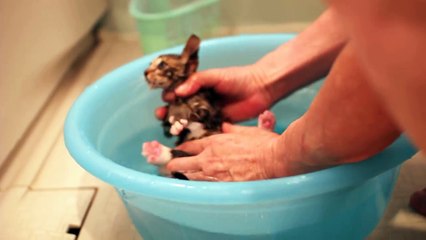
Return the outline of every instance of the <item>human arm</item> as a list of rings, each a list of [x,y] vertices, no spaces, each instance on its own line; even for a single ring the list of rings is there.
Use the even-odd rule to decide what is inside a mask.
[[[274,178],[299,174],[313,171],[336,165],[360,161],[382,150],[396,139],[400,133],[399,129],[393,121],[367,82],[365,74],[354,57],[352,46],[348,45],[338,58],[324,84],[308,111],[300,118],[294,122],[280,135],[265,135],[260,129],[248,128],[242,131],[226,130],[226,133],[195,141],[186,143],[179,148],[196,155],[191,157],[173,159],[166,167],[171,171],[179,171],[185,173],[190,173],[189,178],[196,180],[241,181],[249,180]]]
[[[272,96],[272,101],[276,102],[294,91],[327,75],[332,65],[340,52],[348,40],[347,34],[336,19],[336,13],[328,8],[314,23],[292,40],[278,47],[275,51],[271,52],[254,64],[258,68],[264,70],[265,80],[265,84]]]
[[[399,129],[376,93],[372,89],[365,71],[360,65],[355,55],[353,46],[350,42],[337,59],[323,86],[307,112],[299,119],[292,123],[275,144],[276,160],[272,165],[265,168],[274,170],[273,177],[293,175],[317,170],[332,166],[364,160],[382,150],[394,141],[401,134]]]
[[[417,14],[424,11],[424,7],[411,5],[414,1],[396,1],[384,6],[399,9],[394,4],[402,4],[401,11],[391,11],[385,14],[381,5],[369,5],[369,0],[358,6],[358,1],[350,1],[356,5],[347,4],[349,1],[335,1],[343,3],[341,13],[347,24],[349,30],[353,33],[351,42],[345,51],[340,55],[319,94],[306,114],[289,126],[287,130],[279,137],[265,142],[269,143],[256,149],[273,158],[274,162],[260,156],[259,162],[264,162],[263,168],[268,178],[299,174],[345,163],[360,161],[382,150],[399,136],[403,129],[422,150],[426,149],[425,127],[426,115],[424,104],[426,87],[424,78],[426,74],[424,65],[425,47],[424,14]]]
[[[188,96],[202,88],[212,87],[221,96],[224,115],[233,121],[240,121],[255,117],[281,98],[286,96],[295,90],[326,75],[338,53],[346,42],[346,37],[336,20],[333,12],[326,10],[314,23],[292,40],[284,44],[255,63],[247,66],[212,69],[198,72],[194,74],[176,90],[178,96]],[[164,107],[157,110],[156,115],[161,119],[164,114]]]
[[[341,109],[337,103],[331,101],[333,95],[319,97],[313,105],[311,110],[300,121],[293,124],[286,134],[290,142],[302,144],[303,148],[293,145],[285,144],[288,153],[295,153],[293,157],[286,154],[288,165],[282,168],[295,174],[310,168],[314,170],[320,168],[319,164],[324,157],[319,156],[326,152],[325,156],[333,157],[337,163],[356,161],[363,159],[379,151],[390,143],[398,136],[398,132],[404,131],[414,144],[424,151],[426,150],[426,109],[423,105],[426,101],[426,63],[425,59],[426,51],[426,3],[412,0],[406,1],[387,1],[381,0],[365,1],[336,0],[329,1],[339,20],[349,32],[351,49],[341,61],[347,66],[335,66],[336,70],[330,77],[340,75],[359,79],[358,83],[363,84],[362,91],[369,91],[368,95],[363,97],[359,102],[365,101],[363,110],[368,114],[372,126],[366,129],[355,126],[341,129],[337,128],[340,124],[333,124],[322,121],[324,129],[332,129],[323,137],[314,136],[321,134],[313,124],[320,118],[324,118],[319,114],[328,112],[320,109],[330,105],[337,109]],[[346,105],[346,109],[351,109],[352,114],[341,119],[347,121],[353,119],[353,107]],[[342,96],[334,99],[343,99],[351,94],[343,89]],[[332,138],[332,132],[340,131],[345,135]],[[310,141],[301,139],[296,142],[296,136],[303,137],[309,135]],[[316,161],[307,162],[303,165],[301,159],[311,159]],[[356,68],[352,71],[347,69],[350,65]],[[374,111],[374,105],[382,107]]]

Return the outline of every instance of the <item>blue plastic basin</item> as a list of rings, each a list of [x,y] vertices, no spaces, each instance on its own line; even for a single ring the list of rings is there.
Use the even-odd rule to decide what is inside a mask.
[[[115,187],[123,200],[136,227],[145,240],[178,239],[210,240],[215,239],[362,239],[370,233],[379,221],[386,207],[397,177],[400,164],[414,153],[414,149],[406,139],[402,137],[380,154],[360,163],[336,167],[308,174],[272,180],[231,183],[218,183],[185,181],[158,176],[156,168],[147,164],[140,154],[140,147],[142,142],[156,139],[171,146],[174,141],[163,137],[162,129],[153,114],[155,107],[161,105],[160,92],[149,90],[142,78],[143,71],[158,52],[125,65],[106,75],[86,89],[74,104],[67,117],[65,128],[65,140],[68,149],[77,162],[90,173]],[[294,35],[248,35],[209,40],[202,43],[200,55],[201,69],[252,63],[282,43],[291,39]],[[275,106],[273,110],[276,114],[282,131],[290,123],[304,113],[321,85],[320,81],[295,93]],[[180,53],[181,46],[163,51]]]

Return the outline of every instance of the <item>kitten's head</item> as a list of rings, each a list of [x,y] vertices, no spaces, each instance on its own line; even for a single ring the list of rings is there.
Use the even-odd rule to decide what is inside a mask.
[[[200,40],[196,35],[191,35],[187,42],[185,47],[181,55],[172,55],[174,54],[161,55],[159,56],[151,62],[150,66],[146,69],[145,74],[146,81],[147,81],[151,88],[167,88],[173,85],[176,86],[180,82],[185,80],[195,71],[198,66],[198,52]]]

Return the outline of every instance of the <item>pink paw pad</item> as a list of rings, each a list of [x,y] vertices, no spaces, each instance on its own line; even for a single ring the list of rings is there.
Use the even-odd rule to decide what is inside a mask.
[[[159,157],[161,156],[162,149],[162,145],[157,141],[153,141],[151,142],[146,142],[143,144],[142,151],[142,155],[146,157],[148,162],[148,163],[155,164],[159,161]]]
[[[269,130],[273,131],[275,127],[276,122],[275,115],[270,111],[266,111],[259,115],[258,120],[258,127],[268,130]]]

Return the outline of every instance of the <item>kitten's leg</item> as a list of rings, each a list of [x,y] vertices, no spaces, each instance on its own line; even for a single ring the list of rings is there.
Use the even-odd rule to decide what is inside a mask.
[[[163,165],[169,162],[173,157],[171,153],[171,148],[165,146],[161,144],[157,141],[153,141],[151,142],[145,142],[142,147],[142,155],[146,158],[148,163],[156,165]]]
[[[174,158],[191,156],[191,154],[185,152],[180,150],[172,149],[159,143],[158,141],[154,141],[150,142],[145,142],[142,147],[142,155],[147,158],[147,162],[154,165],[163,165],[167,164],[170,160]]]
[[[191,155],[183,151],[172,149],[165,146],[156,141],[150,142],[145,142],[142,147],[142,155],[146,157],[148,163],[159,166],[159,170],[162,175],[169,176],[175,178],[185,180],[189,179],[183,174],[179,172],[174,172],[170,173],[164,166],[173,158],[182,157],[192,156]]]
[[[258,127],[263,128],[263,129],[273,131],[275,127],[276,122],[275,115],[270,111],[266,110],[261,114],[259,115],[258,120]]]

